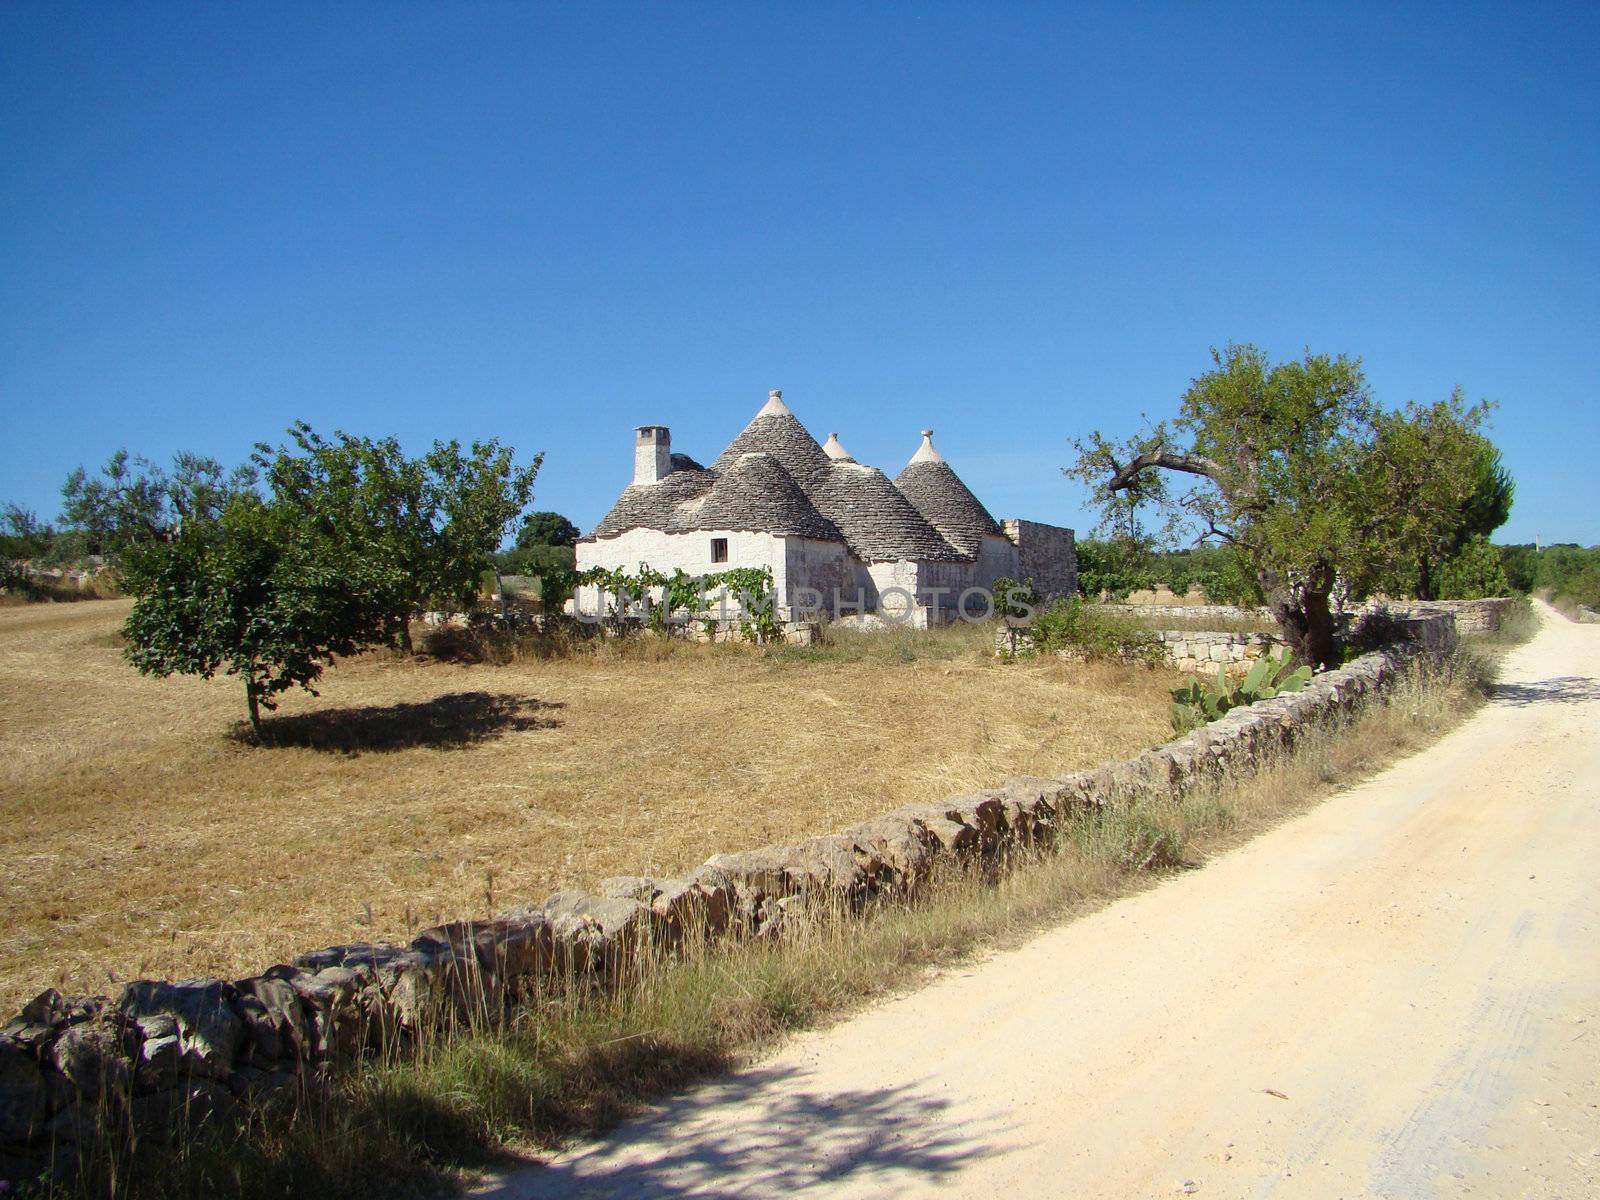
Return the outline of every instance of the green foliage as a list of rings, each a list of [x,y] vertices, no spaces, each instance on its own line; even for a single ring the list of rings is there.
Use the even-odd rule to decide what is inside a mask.
[[[1481,512],[1472,504],[1499,463],[1484,464],[1492,448],[1480,433],[1488,405],[1467,406],[1458,392],[1440,404],[1388,413],[1373,400],[1358,359],[1307,353],[1301,359],[1273,365],[1258,347],[1233,344],[1212,353],[1213,369],[1192,380],[1175,418],[1117,444],[1096,432],[1078,443],[1078,459],[1067,471],[1096,489],[1106,527],[1124,531],[1136,525],[1131,512],[1148,505],[1233,548],[1276,616],[1285,640],[1304,662],[1337,662],[1330,596],[1341,582],[1360,596],[1388,565],[1453,545],[1471,511],[1487,521],[1498,510],[1493,496],[1485,496]],[[1172,475],[1192,481],[1182,490],[1171,490]]]
[[[1436,599],[1463,600],[1508,596],[1513,592],[1503,568],[1500,555],[1484,537],[1476,537],[1467,541],[1448,559],[1441,564],[1435,576]]]
[[[220,671],[243,678],[251,723],[259,736],[259,708],[274,708],[274,696],[297,685],[309,690],[335,655],[349,655],[382,638],[384,613],[370,590],[361,587],[360,564],[345,560],[340,548],[296,507],[246,494],[234,498],[216,519],[187,521],[170,541],[147,542],[127,548],[123,570],[125,585],[138,598],[123,628],[127,658],[140,672],[163,677],[177,673],[210,678]]]
[[[1510,586],[1516,592],[1527,594],[1534,590],[1541,557],[1539,549],[1534,544],[1515,544],[1495,547],[1501,558],[1502,568]]]
[[[170,539],[184,522],[216,520],[234,497],[254,491],[258,479],[254,465],[246,464],[227,472],[217,460],[186,452],[175,454],[171,474],[147,459],[131,457],[126,450],[119,450],[106,461],[98,477],[92,477],[80,466],[69,475],[62,488],[63,504],[61,517],[65,530],[80,535],[83,554],[101,554],[115,561],[132,546]]]
[[[1025,623],[1034,616],[1042,601],[1031,577],[1020,580],[1000,576],[993,583],[991,589],[994,605],[994,616],[1008,624]]]
[[[499,552],[495,557],[495,564],[501,574],[544,576],[549,573],[565,571],[569,572],[575,570],[575,550],[571,547],[556,545],[533,545]]]
[[[1195,547],[1155,554],[1152,560],[1152,571],[1157,581],[1166,584],[1176,595],[1183,596],[1193,588],[1201,590],[1209,603],[1250,607],[1259,606],[1263,600],[1259,586],[1240,553],[1232,546],[1203,544]]]
[[[1559,543],[1540,548],[1530,544],[1509,545],[1495,548],[1510,587],[1517,592],[1542,594],[1556,601],[1567,601],[1592,607],[1600,604],[1600,547],[1584,548],[1572,543]]]
[[[1092,660],[1106,659],[1155,665],[1165,661],[1164,647],[1155,634],[1132,623],[1109,615],[1101,608],[1078,597],[1060,599],[1036,616],[1032,628],[1033,642],[1037,650],[1048,653],[1065,651],[1076,657]]]
[[[9,503],[0,514],[0,562],[22,559],[33,559],[45,553],[50,546],[55,532],[41,523],[35,513]]]
[[[1206,684],[1197,676],[1172,693],[1171,719],[1175,731],[1182,734],[1219,718],[1230,710],[1284,693],[1298,692],[1313,676],[1308,666],[1295,666],[1292,654],[1286,650],[1279,656],[1263,655],[1236,685],[1230,680],[1224,666],[1220,665],[1215,686]]]
[[[537,547],[575,547],[580,533],[579,528],[562,514],[548,511],[535,511],[528,514],[523,520],[519,528],[515,544],[518,549],[524,550]]]
[[[1154,587],[1159,579],[1153,565],[1153,556],[1148,538],[1123,535],[1100,539],[1081,539],[1076,544],[1078,581],[1080,592],[1092,600],[1105,599],[1115,602],[1124,601],[1130,592]]]
[[[642,563],[634,573],[622,568],[591,568],[584,571],[554,572],[540,578],[542,587],[547,584],[558,594],[570,596],[580,587],[596,587],[601,593],[601,603],[613,607],[616,615],[638,614],[651,630],[664,634],[695,620],[712,629],[723,611],[738,624],[742,637],[757,644],[779,640],[773,577],[769,567],[740,567],[694,577],[678,568],[668,575]]]
[[[1488,405],[1468,406],[1459,388],[1447,400],[1430,406],[1408,405],[1404,411],[1378,414],[1376,439],[1367,473],[1374,479],[1365,486],[1400,486],[1405,502],[1387,530],[1382,531],[1378,555],[1369,565],[1358,590],[1429,599],[1444,598],[1436,573],[1474,538],[1484,538],[1508,518],[1515,488],[1496,447],[1478,430],[1487,413]]]
[[[295,448],[258,445],[255,457],[278,502],[289,504],[350,562],[358,561],[388,619],[387,638],[409,650],[409,617],[425,609],[470,610],[478,592],[481,572],[490,565],[508,527],[528,502],[542,455],[525,468],[515,466],[513,450],[494,441],[474,442],[466,452],[458,441],[438,442],[422,458],[407,458],[394,438],[375,440],[339,432],[327,440],[302,421],[288,430]]]

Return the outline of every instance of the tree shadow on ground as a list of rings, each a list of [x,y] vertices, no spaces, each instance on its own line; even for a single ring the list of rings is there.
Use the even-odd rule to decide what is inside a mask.
[[[1565,676],[1525,683],[1500,683],[1492,686],[1491,694],[1494,701],[1520,707],[1541,703],[1580,704],[1600,701],[1600,681],[1584,676]]]
[[[448,693],[423,702],[336,708],[291,715],[275,715],[262,718],[262,747],[298,747],[338,753],[385,752],[420,747],[462,750],[504,734],[557,728],[562,722],[545,714],[565,707],[561,702],[548,702],[525,696],[477,691]],[[242,725],[234,731],[235,740],[256,744],[248,725]]]
[[[989,1153],[1006,1124],[996,1116],[981,1119],[951,1114],[949,1102],[933,1093],[937,1085],[908,1084],[840,1091],[806,1089],[804,1071],[771,1067],[748,1071],[669,1102],[662,1111],[624,1126],[590,1150],[516,1172],[475,1195],[476,1200],[555,1200],[562,1197],[625,1197],[629,1200],[673,1200],[680,1197],[725,1198],[798,1193],[824,1196],[843,1186],[911,1195],[927,1193],[941,1180]]]

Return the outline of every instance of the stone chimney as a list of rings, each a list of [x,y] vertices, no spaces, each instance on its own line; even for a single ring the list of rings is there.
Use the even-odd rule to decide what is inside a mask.
[[[633,482],[636,486],[657,483],[671,471],[670,430],[665,426],[641,426],[636,428],[635,472]]]

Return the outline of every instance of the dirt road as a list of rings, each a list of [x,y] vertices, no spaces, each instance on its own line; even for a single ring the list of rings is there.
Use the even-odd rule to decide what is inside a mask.
[[[1600,1194],[1600,627],[1572,625],[1545,609],[1543,632],[1510,658],[1493,704],[1436,746],[1204,867],[787,1047],[778,1057],[680,1099],[600,1143],[510,1178],[485,1197],[871,1196],[1048,1197],[1594,1197]]]

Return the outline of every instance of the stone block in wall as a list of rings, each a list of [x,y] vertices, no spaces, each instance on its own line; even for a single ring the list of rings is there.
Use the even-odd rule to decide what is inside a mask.
[[[615,974],[624,968],[650,936],[650,908],[636,900],[595,895],[579,891],[564,891],[553,894],[542,906],[542,915],[549,928],[551,951],[557,967],[567,970],[605,975]]]
[[[223,980],[201,978],[172,983],[144,980],[126,984],[118,1008],[137,1025],[153,1018],[163,1017],[175,1022],[176,1065],[179,1072],[191,1076],[224,1079],[233,1071],[235,1056],[244,1038],[244,1023],[233,1008],[234,988]]]
[[[249,1060],[256,1065],[266,1067],[309,1059],[312,1051],[311,1030],[298,994],[286,979],[261,977],[239,981],[235,986],[237,996],[236,1007],[245,1027]]]
[[[980,842],[978,830],[960,820],[951,818],[948,806],[939,804],[915,804],[901,807],[886,815],[892,818],[903,818],[915,821],[936,841],[940,857],[950,857],[978,850]]]
[[[903,813],[891,813],[843,830],[840,835],[872,852],[883,866],[887,884],[904,891],[914,890],[926,880],[942,847],[939,836],[922,821]]]

